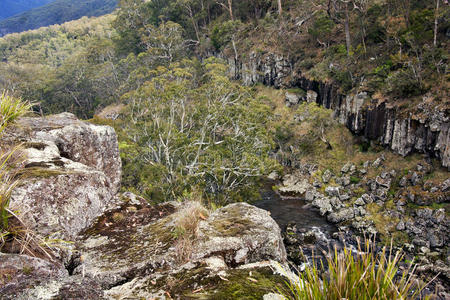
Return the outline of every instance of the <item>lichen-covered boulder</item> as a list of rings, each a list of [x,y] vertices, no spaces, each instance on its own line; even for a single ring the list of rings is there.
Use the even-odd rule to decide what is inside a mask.
[[[93,169],[104,173],[110,182],[110,189],[116,194],[120,188],[121,172],[121,162],[119,154],[117,136],[113,128],[108,126],[99,126],[78,120],[72,113],[62,113],[42,118],[21,118],[14,131],[9,134],[20,140],[37,145],[41,142],[45,143],[50,142],[57,146],[60,157],[69,159],[71,161],[80,163]]]
[[[109,212],[100,218],[97,223],[82,236],[76,246],[79,253],[79,264],[74,271],[75,274],[84,275],[93,278],[105,289],[147,273],[152,273],[162,268],[170,268],[176,260],[176,254],[172,247],[174,243],[174,223],[171,214],[176,210],[172,203],[159,206],[152,206],[146,203],[137,204],[125,203],[121,208]]]
[[[198,229],[198,239],[194,247],[192,258],[194,260],[198,260],[212,256],[219,256],[223,257],[227,265],[231,266],[267,260],[274,260],[282,262],[286,261],[286,254],[280,229],[277,223],[270,217],[270,213],[266,211],[245,203],[235,203],[217,210],[206,220],[200,222]]]
[[[42,118],[25,118],[20,120],[17,126],[8,132],[7,139],[12,143],[22,142],[25,160],[22,172],[22,182],[13,192],[10,204],[11,209],[18,212],[21,219],[27,227],[44,236],[53,234],[57,237],[72,241],[81,232],[92,225],[94,221],[106,211],[116,206],[118,202],[116,194],[120,187],[121,165],[116,134],[112,128],[107,126],[97,126],[77,120],[72,114],[63,114]]]
[[[22,294],[30,287],[38,285],[42,282],[46,282],[52,279],[61,279],[68,275],[67,270],[60,265],[62,264],[52,263],[45,260],[24,255],[12,254],[4,254],[0,253],[0,299],[19,299]]]

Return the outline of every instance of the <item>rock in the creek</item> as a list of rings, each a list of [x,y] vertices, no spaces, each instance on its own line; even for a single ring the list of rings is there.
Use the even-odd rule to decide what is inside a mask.
[[[312,205],[320,210],[320,213],[322,216],[333,211],[333,208],[329,198],[325,197],[317,197],[312,203]]]
[[[339,210],[340,211],[330,213],[327,217],[327,220],[333,223],[338,223],[350,220],[354,218],[355,216],[354,210],[351,208],[343,208]]]

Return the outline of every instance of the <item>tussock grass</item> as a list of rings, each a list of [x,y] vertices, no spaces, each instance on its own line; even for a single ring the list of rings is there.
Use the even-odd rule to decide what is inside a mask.
[[[22,116],[30,112],[30,111],[33,106],[33,104],[14,97],[9,96],[7,92],[3,91],[0,95],[0,137],[8,125],[12,124],[16,120]]]
[[[193,249],[193,245],[197,236],[197,230],[199,222],[207,218],[210,212],[204,207],[200,201],[196,200],[189,200],[184,202],[178,211],[174,214],[175,230],[174,234],[176,238],[175,247],[177,258],[180,263],[189,262]]]
[[[9,209],[10,198],[14,189],[19,183],[17,176],[18,168],[14,168],[21,163],[22,157],[16,155],[20,150],[20,145],[13,147],[0,147],[0,250],[9,240],[11,251],[30,254],[40,252],[46,255],[50,255],[41,245],[33,232],[26,228],[18,215]],[[29,113],[33,105],[32,103],[25,102],[20,99],[9,96],[4,90],[0,95],[0,139],[3,135],[6,128],[12,124],[19,118]]]
[[[425,286],[421,286],[414,276],[414,267],[411,262],[408,269],[403,271],[399,271],[399,264],[403,259],[403,255],[400,251],[394,254],[385,247],[377,253],[371,241],[366,240],[362,248],[360,244],[355,254],[348,246],[340,251],[336,249],[327,254],[326,262],[319,265],[314,261],[296,278],[291,278],[286,282],[289,292],[284,294],[285,299],[306,300],[339,300],[343,299],[352,300],[377,300],[382,299],[386,300],[421,299],[421,292]]]

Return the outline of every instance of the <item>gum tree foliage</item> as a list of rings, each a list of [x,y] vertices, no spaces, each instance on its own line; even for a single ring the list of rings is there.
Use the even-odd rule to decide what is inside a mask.
[[[137,152],[141,163],[154,170],[152,186],[147,186],[144,192],[153,196],[157,193],[162,193],[165,198],[176,197],[193,186],[200,186],[207,196],[218,198],[227,201],[236,196],[238,191],[250,187],[256,178],[269,172],[275,165],[269,156],[273,143],[264,124],[270,119],[269,107],[254,99],[251,90],[229,80],[226,74],[226,66],[215,59],[209,59],[200,65],[194,61],[175,62],[168,67],[159,67],[153,72],[152,77],[136,90],[126,94],[123,99],[129,106],[129,126],[126,130],[130,137],[129,144],[122,147],[137,146]],[[197,74],[196,68],[201,68],[201,75]]]

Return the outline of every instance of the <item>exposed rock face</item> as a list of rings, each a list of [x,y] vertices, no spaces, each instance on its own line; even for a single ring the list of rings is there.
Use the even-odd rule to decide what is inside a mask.
[[[426,153],[441,160],[443,166],[450,168],[450,113],[448,107],[431,107],[425,97],[423,102],[416,107],[414,113],[405,113],[395,106],[389,106],[384,103],[373,100],[364,92],[354,95],[343,95],[338,92],[338,88],[332,84],[309,80],[293,69],[294,63],[280,55],[270,54],[257,54],[253,52],[243,61],[236,61],[232,59],[228,59],[232,76],[236,79],[240,79],[247,85],[262,83],[269,86],[282,87],[282,86],[300,88],[307,91],[307,102],[314,101],[321,105],[334,111],[334,115],[340,123],[344,124],[354,133],[379,142],[383,145],[404,156],[416,151],[422,153]]]
[[[175,209],[173,205],[152,206],[143,203],[138,205],[126,205],[117,211],[113,211],[100,218],[96,224],[85,234],[77,244],[77,248],[80,256],[80,264],[73,273],[88,276],[95,279],[105,290],[117,284],[154,271],[173,266],[176,260],[175,251],[172,247],[174,243],[174,225],[171,214]]]
[[[16,129],[8,134],[9,139],[24,141],[25,167],[23,174],[26,178],[21,185],[14,191],[10,204],[11,209],[18,211],[24,223],[30,228],[43,235],[56,234],[56,236],[68,240],[72,240],[82,231],[90,226],[96,218],[103,214],[107,210],[117,205],[116,194],[120,186],[121,162],[119,157],[117,137],[113,129],[107,126],[98,126],[79,121],[71,114],[64,113],[46,118],[25,118],[20,121]]]
[[[277,224],[270,216],[268,212],[245,203],[236,203],[217,210],[207,220],[200,222],[198,230],[198,241],[194,246],[194,251],[191,257],[195,260],[217,255],[223,257],[226,263],[231,266],[261,261],[270,259],[283,262],[286,260],[286,254],[280,229]]]

